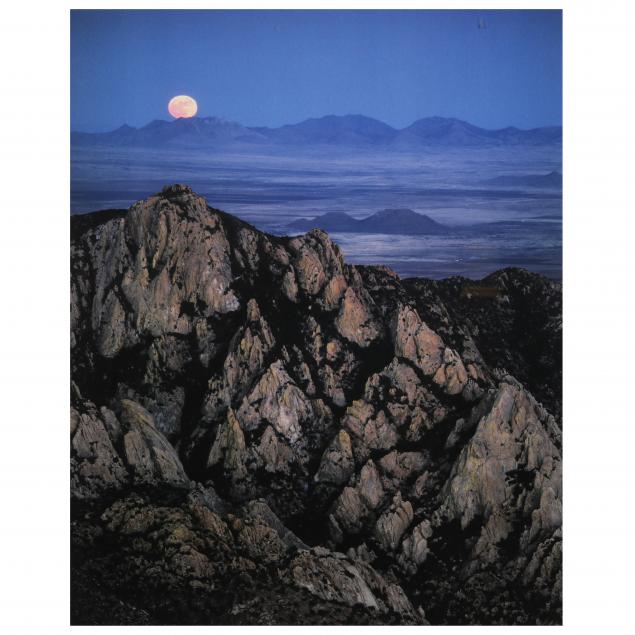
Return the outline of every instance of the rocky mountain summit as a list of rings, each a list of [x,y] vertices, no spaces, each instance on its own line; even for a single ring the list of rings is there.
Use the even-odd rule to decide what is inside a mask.
[[[521,270],[505,269],[478,283],[457,278],[444,281],[401,280],[387,268],[347,266],[340,250],[321,229],[296,237],[274,237],[210,206],[187,186],[174,185],[124,211],[110,211],[72,218],[71,291],[71,365],[72,622],[79,624],[548,624],[561,623],[561,570],[560,285]]]

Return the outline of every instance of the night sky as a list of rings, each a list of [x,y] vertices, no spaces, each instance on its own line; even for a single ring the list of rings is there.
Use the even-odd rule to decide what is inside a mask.
[[[453,116],[487,128],[562,125],[562,13],[558,11],[76,11],[71,12],[71,129],[104,132],[126,123],[138,127],[154,119],[170,119],[166,106],[172,95],[189,94],[199,102],[199,116],[213,115],[235,120],[247,126],[278,126],[328,114],[364,114],[401,128],[424,116]]]

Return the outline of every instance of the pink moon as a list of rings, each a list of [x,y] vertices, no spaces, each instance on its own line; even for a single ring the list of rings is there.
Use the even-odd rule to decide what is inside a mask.
[[[171,115],[176,118],[188,118],[193,117],[196,113],[198,108],[197,103],[192,97],[185,95],[178,95],[171,99],[168,105],[168,110]]]

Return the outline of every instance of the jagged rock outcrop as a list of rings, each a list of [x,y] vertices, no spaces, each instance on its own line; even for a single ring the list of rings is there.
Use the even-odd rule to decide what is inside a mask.
[[[116,490],[121,490],[128,486],[151,487],[168,487],[189,488],[190,481],[174,448],[156,428],[152,416],[137,403],[124,399],[119,404],[119,416],[104,406],[98,411],[92,402],[84,402],[71,409],[71,475],[73,495],[80,499],[93,499]]]
[[[91,622],[85,618],[113,608],[122,611],[117,596],[125,597],[127,611],[136,623],[172,623],[281,624],[298,621],[305,623],[424,623],[424,617],[412,607],[403,590],[396,584],[388,582],[369,564],[323,548],[310,549],[286,529],[264,502],[254,501],[232,513],[218,505],[218,497],[212,489],[200,486],[168,503],[133,494],[107,505],[95,519],[89,514],[77,517],[72,524],[73,552],[73,593],[84,601],[72,607],[75,623]]]
[[[395,317],[393,327],[393,336],[395,344],[395,352],[397,356],[404,357],[415,364],[425,375],[430,377],[450,395],[454,395],[461,392],[467,384],[468,378],[467,372],[461,359],[456,352],[445,346],[441,337],[429,328],[419,317],[416,311],[407,307],[400,307]]]
[[[462,529],[470,526],[476,518],[481,519],[482,529],[473,550],[479,561],[472,566],[482,566],[499,558],[499,545],[510,538],[519,542],[521,552],[527,552],[532,543],[536,546],[543,540],[548,540],[561,528],[562,518],[561,485],[560,433],[552,416],[548,415],[518,383],[509,380],[501,383],[489,412],[480,421],[473,436],[461,452],[441,493],[443,504],[440,510],[449,520],[459,519]]]
[[[359,296],[353,287],[348,287],[342,300],[339,313],[335,321],[335,325],[339,333],[344,337],[362,347],[366,347],[379,336],[380,330],[368,308],[370,304],[368,301],[364,302]]]
[[[354,471],[355,464],[352,452],[350,437],[345,430],[340,430],[326,450],[324,454],[319,468],[315,476],[315,482],[322,482],[331,483],[335,485],[342,485],[347,483]]]
[[[392,611],[402,616],[406,623],[422,623],[422,617],[416,613],[403,591],[398,585],[388,583],[369,566],[362,562],[351,562],[344,554],[330,552],[320,546],[310,551],[304,551],[291,562],[291,572],[295,582],[315,595],[325,600],[336,601],[350,606],[359,605],[384,612]]]
[[[531,395],[527,382],[558,409],[558,374],[536,377],[558,340],[557,288],[512,269],[490,277],[487,284],[501,287],[487,299],[474,297],[467,282],[402,281],[385,267],[348,267],[338,247],[319,229],[293,238],[270,236],[210,206],[188,187],[177,185],[134,205],[128,212],[91,214],[72,224],[71,290],[72,363],[71,478],[73,509],[73,613],[77,621],[103,622],[113,610],[122,623],[476,623],[558,623],[561,619],[561,445],[559,421]],[[536,321],[540,334],[519,333],[521,307],[530,311],[533,292],[537,302],[549,300],[549,318]],[[504,346],[494,343],[498,320]],[[527,352],[542,341],[548,350]]]
[[[241,427],[232,409],[227,412],[227,419],[218,429],[217,434],[209,455],[207,465],[211,467],[216,465],[222,463],[226,474],[235,482],[243,479],[247,476],[246,461],[246,457],[247,453],[244,435]]]
[[[398,492],[394,498],[390,506],[382,515],[377,522],[375,528],[375,535],[380,545],[384,551],[391,552],[396,550],[400,543],[401,539],[413,520],[413,512],[412,505],[407,501],[402,501],[401,496]]]
[[[128,479],[128,472],[124,463],[114,446],[111,436],[119,437],[119,424],[113,412],[102,406],[101,413],[89,402],[82,413],[72,407],[71,412],[71,485],[73,494],[77,499],[95,498],[108,489],[121,489]]]
[[[438,281],[420,279],[410,279],[403,282],[419,310],[423,312],[427,323],[444,338],[462,356],[469,374],[483,373],[487,367],[510,373],[519,380],[559,419],[561,415],[562,357],[562,284],[522,269],[509,268],[493,273],[477,283],[458,276]]]
[[[433,530],[431,524],[428,520],[424,520],[416,526],[408,537],[403,540],[402,545],[402,552],[399,558],[400,565],[410,573],[415,573],[420,565],[425,562],[430,552],[428,545],[428,540],[433,534]]]

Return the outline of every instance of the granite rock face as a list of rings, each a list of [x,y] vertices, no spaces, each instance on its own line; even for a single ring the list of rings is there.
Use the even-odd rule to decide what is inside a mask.
[[[93,403],[85,402],[71,409],[71,475],[73,496],[79,499],[98,499],[105,494],[131,486],[160,488],[164,487],[189,488],[190,482],[175,449],[156,428],[153,418],[144,408],[135,402],[124,399],[119,404],[119,416],[104,406],[98,411]]]
[[[558,341],[557,289],[538,276],[510,269],[487,279],[499,291],[474,299],[474,284],[401,279],[384,267],[349,267],[326,233],[316,230],[290,239],[271,236],[211,207],[188,187],[176,184],[124,211],[92,214],[73,221],[71,269],[72,386],[71,467],[74,623],[263,623],[510,624],[560,623],[561,617],[561,442],[557,373],[536,376]],[[537,303],[549,297],[549,319],[535,321],[514,339],[511,335],[534,291]],[[507,351],[493,343],[497,319]],[[545,342],[546,350],[528,355],[529,342]],[[529,386],[546,398],[546,408],[532,395]]]

